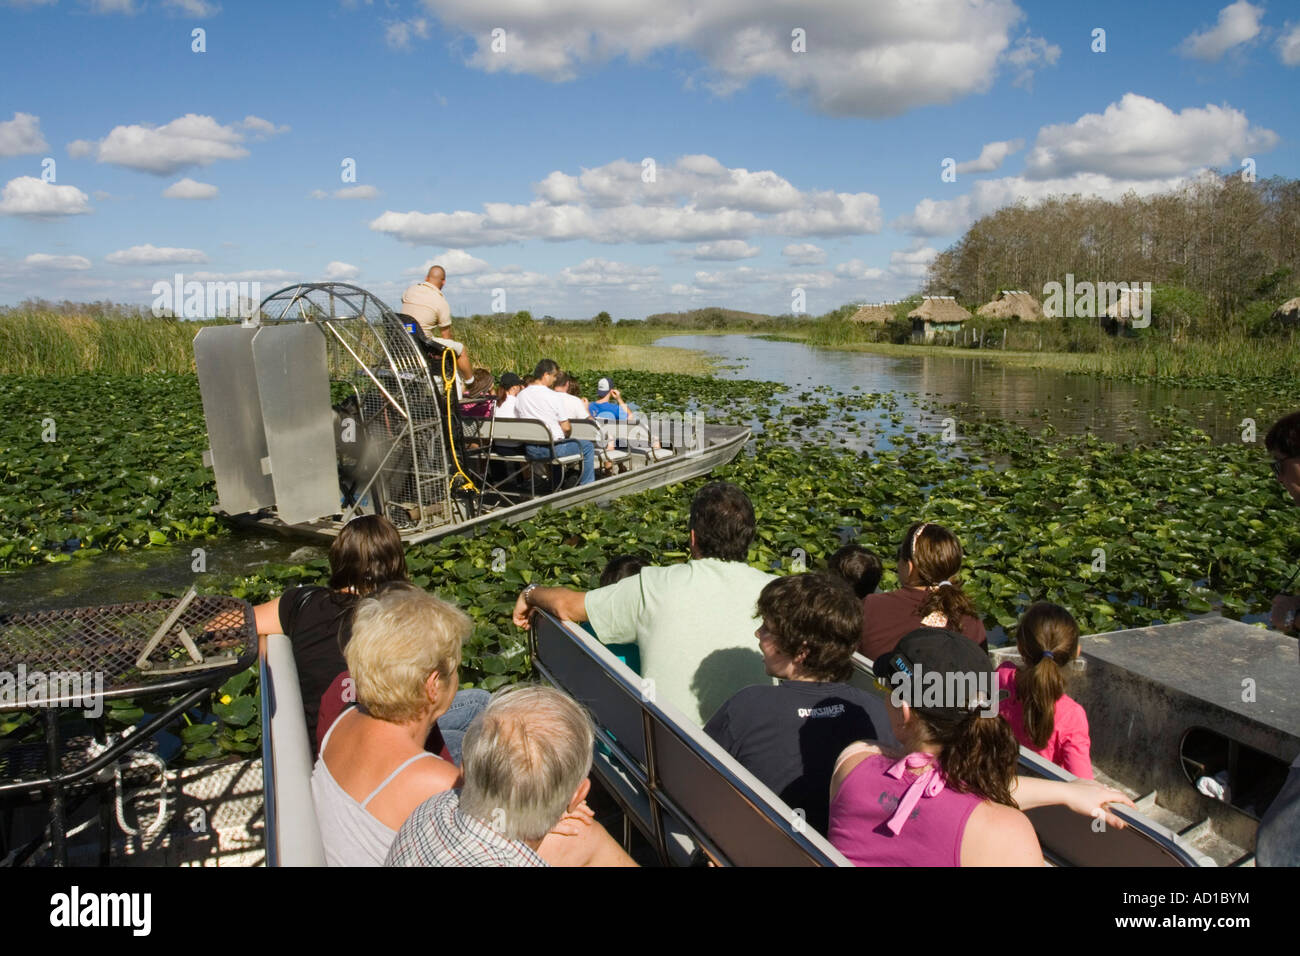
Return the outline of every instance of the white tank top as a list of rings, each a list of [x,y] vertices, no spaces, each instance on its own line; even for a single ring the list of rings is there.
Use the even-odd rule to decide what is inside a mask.
[[[368,804],[391,782],[411,764],[425,757],[436,757],[426,752],[413,756],[402,763],[360,803],[344,790],[331,774],[325,762],[324,753],[333,730],[344,716],[354,708],[347,708],[332,724],[322,741],[311,780],[314,805],[328,866],[382,866],[397,832],[388,827],[367,811]]]

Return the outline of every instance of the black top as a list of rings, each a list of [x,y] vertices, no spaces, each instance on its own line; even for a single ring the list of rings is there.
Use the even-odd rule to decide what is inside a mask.
[[[279,608],[281,628],[292,644],[309,737],[314,758],[318,751],[316,730],[321,698],[332,682],[346,667],[343,650],[350,639],[352,613],[358,600],[357,595],[317,586],[291,588],[280,597]]]
[[[744,688],[727,701],[707,724],[704,731],[793,809],[802,810],[808,826],[825,835],[828,824],[829,789],[836,758],[849,744],[860,740],[893,742],[885,701],[877,696],[844,683],[781,681],[777,686],[763,685]]]

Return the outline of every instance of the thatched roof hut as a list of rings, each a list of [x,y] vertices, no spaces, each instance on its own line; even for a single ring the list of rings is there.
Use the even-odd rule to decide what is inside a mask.
[[[973,317],[969,312],[956,303],[955,297],[950,296],[925,296],[920,306],[908,313],[909,318],[926,320],[930,322],[944,324],[961,323]]]
[[[895,303],[891,302],[865,304],[850,317],[849,321],[861,323],[872,323],[883,324],[893,319]]]
[[[932,341],[936,333],[955,333],[960,331],[962,323],[971,318],[971,314],[956,303],[955,298],[951,296],[926,296],[920,306],[908,313],[908,317],[912,320],[912,341]]]
[[[1287,325],[1292,325],[1300,323],[1300,297],[1295,297],[1282,304],[1272,314],[1273,319]]]
[[[980,307],[977,311],[978,316],[999,319],[1008,319],[1014,317],[1024,322],[1040,321],[1043,317],[1042,306],[1031,294],[1023,290],[1002,290],[994,299]]]

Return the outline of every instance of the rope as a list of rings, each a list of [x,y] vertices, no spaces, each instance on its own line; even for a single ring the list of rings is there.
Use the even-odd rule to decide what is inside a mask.
[[[474,492],[478,490],[473,481],[463,470],[456,451],[456,443],[454,434],[451,430],[453,425],[453,418],[451,394],[455,384],[455,375],[454,360],[452,361],[451,374],[448,374],[448,364],[453,354],[450,349],[444,349],[441,359],[442,363],[442,375],[444,382],[444,392],[447,415],[447,423],[452,459],[457,473],[464,482],[461,490],[469,492]]]
[[[161,830],[167,818],[167,787],[166,764],[158,755],[147,751],[136,750],[132,752],[129,757],[132,767],[151,765],[159,770],[160,780],[159,810],[152,823],[140,829],[129,826],[125,819],[121,761],[114,763],[112,770],[115,790],[115,814],[118,825],[127,836],[151,838]],[[108,749],[108,744],[100,744],[92,740],[87,749],[88,756],[94,758]],[[135,728],[131,727],[122,733],[124,738],[134,732]],[[132,799],[142,793],[143,789],[131,794]]]

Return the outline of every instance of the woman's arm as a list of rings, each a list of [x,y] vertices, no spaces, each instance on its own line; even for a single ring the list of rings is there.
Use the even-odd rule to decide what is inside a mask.
[[[842,783],[857,765],[869,757],[882,752],[878,744],[873,741],[858,741],[845,748],[838,757],[835,766],[830,787],[830,800],[834,800]]]
[[[1063,805],[1081,815],[1093,817],[1103,814],[1107,824],[1122,830],[1126,824],[1107,809],[1108,805],[1116,803],[1135,808],[1133,801],[1121,791],[1102,785],[1093,780],[1081,779],[1069,782],[1053,781],[1034,777],[1016,776],[1011,787],[1012,796],[1022,810],[1051,805]]]
[[[277,634],[283,632],[279,614],[280,597],[277,597],[254,608],[257,633],[261,635]]]

